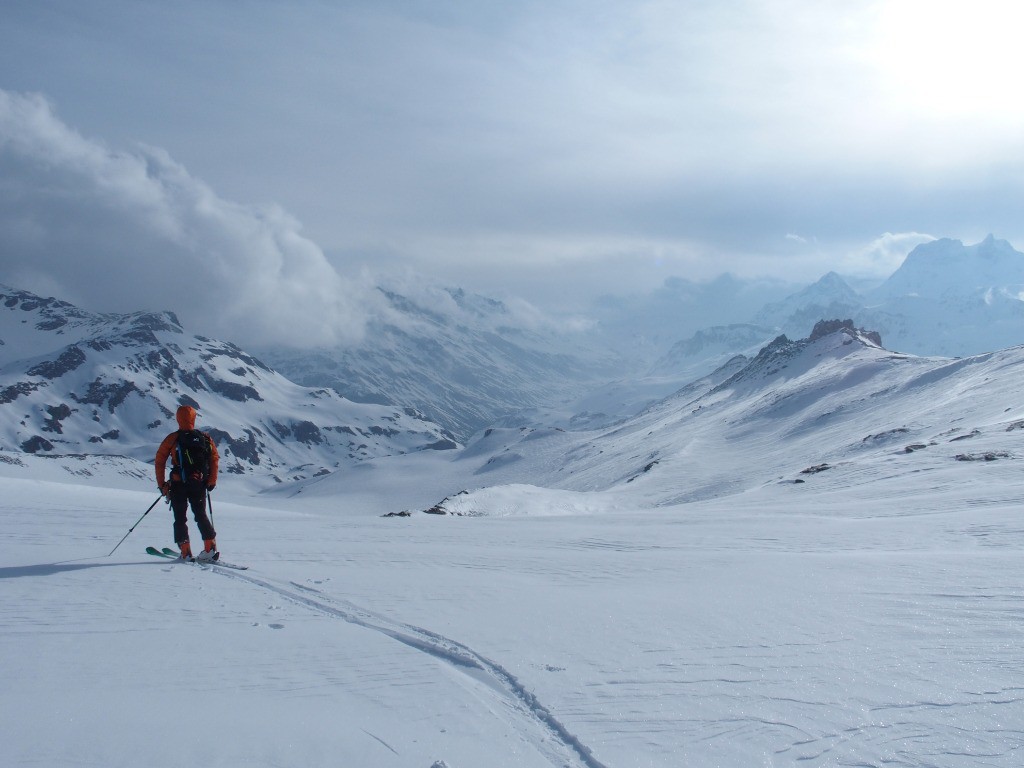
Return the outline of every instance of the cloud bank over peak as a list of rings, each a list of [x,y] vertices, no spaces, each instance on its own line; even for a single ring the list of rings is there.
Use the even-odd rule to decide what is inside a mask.
[[[40,95],[14,93],[0,89],[0,247],[5,282],[101,311],[175,310],[187,329],[213,334],[244,344],[333,345],[360,340],[368,314],[374,312],[380,297],[361,280],[342,277],[326,258],[320,247],[302,234],[300,223],[279,207],[246,205],[225,200],[159,147],[139,146],[129,151],[112,149],[85,137],[61,121],[50,102]]]

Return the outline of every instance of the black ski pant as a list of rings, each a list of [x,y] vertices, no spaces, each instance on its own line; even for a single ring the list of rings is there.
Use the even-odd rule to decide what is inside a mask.
[[[187,521],[187,512],[190,505],[200,533],[203,540],[216,538],[216,532],[206,513],[206,499],[207,491],[205,486],[193,487],[181,482],[172,481],[170,485],[169,497],[174,516],[173,530],[175,544],[180,544],[189,540]]]

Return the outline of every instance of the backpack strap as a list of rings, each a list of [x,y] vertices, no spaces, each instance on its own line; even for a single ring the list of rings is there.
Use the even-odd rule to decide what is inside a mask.
[[[184,457],[180,439],[183,433],[183,430],[178,430],[176,443],[175,444],[175,455],[177,462],[176,462],[179,469],[179,473],[182,474],[182,480],[184,481],[183,473],[184,469]]]

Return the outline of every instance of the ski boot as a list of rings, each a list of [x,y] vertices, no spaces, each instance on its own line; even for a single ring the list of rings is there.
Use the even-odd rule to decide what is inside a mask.
[[[220,554],[216,547],[215,539],[206,539],[204,543],[204,550],[196,556],[196,560],[203,562],[215,561],[219,559]]]

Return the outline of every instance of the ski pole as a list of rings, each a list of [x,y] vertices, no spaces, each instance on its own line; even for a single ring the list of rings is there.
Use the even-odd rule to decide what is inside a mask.
[[[213,524],[213,513],[212,496],[209,488],[207,488],[207,499],[209,511],[209,517],[211,525]]]
[[[164,497],[162,493],[161,494],[128,531],[125,535],[111,551],[107,556],[111,556],[121,544],[134,530],[142,520],[156,505]]]

